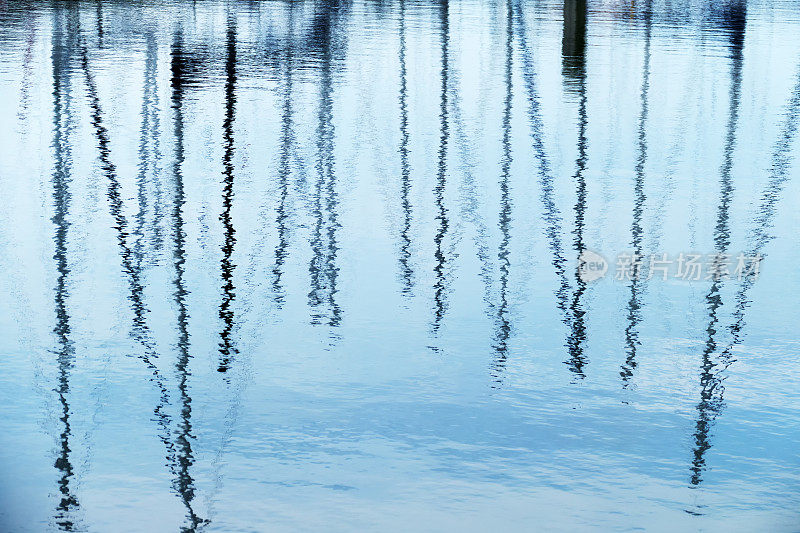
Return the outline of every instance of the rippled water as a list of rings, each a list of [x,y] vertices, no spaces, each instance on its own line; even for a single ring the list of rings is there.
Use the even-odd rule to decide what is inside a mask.
[[[535,530],[613,529],[800,530],[800,369],[798,350],[800,147],[800,5],[793,1],[492,1],[292,2],[152,1],[0,2],[0,285],[0,477],[3,531]],[[606,276],[591,281],[577,261],[588,250],[606,260]],[[678,258],[702,253],[700,279],[682,277]],[[760,258],[758,274],[735,272],[738,256]],[[725,254],[731,257],[730,275],[708,275]],[[673,260],[663,272],[649,258]],[[625,256],[644,257],[627,271]]]

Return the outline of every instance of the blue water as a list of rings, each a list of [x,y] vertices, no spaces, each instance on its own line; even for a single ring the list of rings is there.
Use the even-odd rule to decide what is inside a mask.
[[[800,531],[800,371],[798,329],[800,194],[800,5],[795,1],[467,1],[463,2],[106,1],[0,2],[0,476],[0,528],[4,531],[535,531],[617,530]],[[702,275],[681,276],[678,257],[701,256]],[[579,258],[590,252],[606,273],[589,280]],[[758,271],[736,272],[738,257],[751,258]],[[724,275],[708,275],[725,255],[731,263]],[[664,255],[671,262],[663,274],[649,260]],[[645,258],[626,271],[625,255]]]

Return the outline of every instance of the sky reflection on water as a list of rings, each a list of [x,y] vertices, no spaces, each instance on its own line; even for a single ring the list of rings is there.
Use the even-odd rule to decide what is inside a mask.
[[[124,1],[0,3],[1,175],[5,207],[0,213],[0,388],[2,505],[0,523],[8,531],[270,530],[621,529],[796,530],[800,525],[800,423],[797,298],[798,114],[800,110],[800,12],[795,1],[645,2],[436,2],[400,0],[394,2]],[[616,280],[618,253],[643,256],[702,253],[705,269],[720,268],[720,255],[761,257],[759,276],[704,276],[694,281],[654,274],[646,260]],[[609,262],[605,278],[589,281],[578,271],[578,257],[595,251]]]

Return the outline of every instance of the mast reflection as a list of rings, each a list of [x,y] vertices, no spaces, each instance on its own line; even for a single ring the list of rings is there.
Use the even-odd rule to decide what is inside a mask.
[[[147,45],[144,80],[142,94],[141,121],[138,151],[138,172],[136,180],[138,210],[135,219],[135,225],[133,233],[135,237],[134,246],[134,255],[136,259],[136,269],[142,271],[145,253],[145,222],[149,198],[147,186],[147,178],[148,172],[153,164],[153,157],[151,143],[153,138],[157,136],[157,132],[153,133],[151,129],[151,122],[153,115],[151,108],[156,92],[155,38],[150,32],[146,37]]]
[[[174,470],[175,458],[174,446],[170,437],[171,418],[166,408],[170,401],[170,394],[165,384],[165,379],[155,362],[158,356],[147,322],[146,316],[149,311],[144,303],[141,264],[137,257],[136,252],[128,243],[128,224],[116,166],[111,160],[109,135],[103,119],[103,113],[95,80],[90,68],[88,57],[88,49],[83,37],[78,36],[79,44],[80,60],[90,106],[92,131],[96,139],[100,166],[107,183],[106,195],[109,207],[109,213],[113,219],[121,261],[122,270],[128,281],[130,306],[133,313],[133,321],[131,335],[143,350],[139,356],[151,374],[150,380],[155,384],[159,394],[159,399],[153,411],[154,417],[159,429],[159,438],[165,446],[167,467]]]
[[[586,84],[586,50],[587,8],[585,0],[566,0],[564,4],[564,24],[562,46],[562,73],[565,89],[576,92],[578,97],[578,129],[576,169],[573,178],[576,187],[575,222],[573,243],[574,255],[579,261],[585,249],[584,237],[587,188],[584,174],[587,166],[587,156],[588,142],[586,133],[588,124]],[[587,363],[583,345],[586,339],[585,312],[581,300],[588,286],[580,274],[580,263],[575,267],[575,287],[569,306],[569,334],[566,342],[569,358],[565,362],[573,373],[580,378],[585,378],[584,367]]]
[[[309,269],[311,288],[307,299],[312,310],[312,324],[324,323],[335,328],[341,321],[342,310],[337,302],[338,278],[337,254],[338,250],[338,195],[335,170],[333,111],[333,52],[334,42],[333,27],[336,20],[336,5],[326,4],[323,10],[315,19],[312,47],[319,56],[320,87],[316,144],[317,154],[316,166],[317,180],[314,188],[312,213],[315,221],[311,239],[312,257]]]
[[[511,166],[513,159],[511,151],[511,123],[513,96],[512,74],[513,70],[513,14],[511,0],[506,1],[506,34],[504,76],[505,95],[502,119],[502,145],[501,168],[499,185],[500,191],[500,210],[498,223],[502,237],[498,250],[498,259],[500,266],[500,275],[499,300],[495,322],[495,332],[494,347],[496,353],[494,367],[495,381],[500,382],[500,374],[505,367],[508,349],[508,341],[512,328],[508,313],[508,280],[510,269],[509,249],[512,215],[512,205],[511,192],[509,183]]]
[[[640,344],[638,326],[641,320],[642,272],[641,266],[643,259],[643,239],[642,218],[646,196],[644,192],[645,168],[648,152],[646,128],[648,120],[648,100],[650,84],[650,72],[652,21],[652,0],[646,0],[644,7],[645,34],[643,73],[640,95],[641,108],[638,124],[637,157],[634,176],[634,203],[631,230],[632,267],[630,274],[630,294],[627,306],[627,324],[625,331],[626,358],[619,371],[623,384],[623,388],[627,388],[637,366],[637,351]]]
[[[523,78],[529,104],[527,112],[531,139],[535,156],[538,162],[539,185],[541,190],[540,197],[543,211],[542,219],[545,223],[545,234],[552,257],[551,263],[558,281],[558,286],[555,292],[557,307],[569,329],[572,323],[572,319],[568,305],[568,297],[570,285],[567,275],[566,263],[561,236],[563,224],[560,211],[555,201],[554,190],[554,180],[548,156],[544,146],[544,127],[541,115],[541,104],[539,98],[537,84],[537,75],[527,40],[527,32],[521,7],[517,0],[515,10],[515,19],[517,26],[517,37],[521,54]]]
[[[437,223],[436,233],[434,237],[435,250],[434,254],[435,260],[434,272],[435,276],[434,291],[434,316],[432,328],[435,335],[438,331],[447,308],[446,279],[446,266],[447,258],[443,247],[443,243],[449,228],[448,211],[444,204],[444,198],[447,182],[447,162],[449,135],[448,106],[449,46],[449,0],[441,0],[439,4],[441,48],[441,75],[440,110],[439,114],[440,122],[440,139],[438,153],[436,184],[433,191],[437,214],[435,219]]]
[[[278,234],[278,242],[275,249],[272,289],[277,306],[281,307],[286,299],[282,285],[283,267],[288,254],[289,237],[288,232],[288,223],[289,213],[287,204],[289,191],[289,178],[291,174],[291,158],[295,144],[293,99],[294,41],[294,2],[290,2],[288,8],[288,31],[283,60],[283,94],[284,98],[281,114],[281,136],[278,177],[279,197],[275,223]]]
[[[173,299],[177,308],[178,356],[175,367],[177,373],[180,404],[180,420],[175,440],[177,460],[177,467],[173,482],[173,486],[185,507],[188,524],[181,529],[192,532],[202,525],[208,523],[197,515],[193,507],[195,493],[194,480],[191,474],[191,468],[194,463],[192,444],[194,438],[191,421],[192,411],[188,380],[190,375],[189,363],[191,358],[190,349],[190,337],[188,327],[189,314],[186,300],[189,294],[184,280],[186,260],[184,218],[183,210],[186,203],[182,169],[185,158],[184,135],[184,100],[187,78],[182,32],[176,31],[173,38],[171,54],[171,103],[174,119],[174,131],[175,147],[173,168],[174,200],[172,215],[173,263],[175,274]]]
[[[399,51],[400,81],[399,98],[401,139],[399,148],[401,176],[401,194],[400,201],[403,214],[403,220],[400,238],[399,268],[402,281],[402,290],[404,295],[410,295],[414,284],[414,271],[410,264],[412,243],[410,234],[412,217],[412,207],[410,199],[411,186],[409,154],[409,144],[410,138],[409,127],[407,74],[406,55],[407,51],[406,36],[406,0],[400,0],[399,29],[399,38],[400,44]]]
[[[222,322],[219,346],[220,359],[218,372],[226,372],[237,352],[231,338],[234,321],[233,302],[235,298],[235,288],[233,280],[233,274],[236,267],[232,260],[232,256],[236,240],[231,214],[234,192],[234,143],[233,126],[236,108],[236,19],[234,13],[229,12],[227,18],[224,100],[225,112],[223,124],[223,181],[222,212],[219,218],[223,223],[224,241],[222,247],[223,256],[220,263],[222,282],[222,300],[219,307],[219,317]]]
[[[731,54],[729,104],[723,162],[720,169],[720,197],[714,233],[714,241],[716,257],[712,268],[719,269],[722,258],[727,252],[730,242],[729,212],[734,188],[731,177],[736,141],[742,78],[744,36],[746,21],[745,3],[735,2],[724,7],[723,23],[730,32],[729,50]],[[710,433],[712,423],[722,408],[724,390],[720,370],[730,364],[715,356],[718,346],[718,313],[723,304],[721,293],[724,278],[719,276],[714,278],[708,293],[705,298],[709,319],[706,329],[707,335],[702,356],[700,383],[701,387],[700,400],[696,408],[697,414],[693,438],[694,442],[690,484],[697,487],[702,481],[702,474],[706,466],[705,454],[711,448]]]
[[[76,526],[74,514],[81,507],[71,482],[75,474],[71,456],[71,409],[69,403],[71,375],[75,360],[75,350],[71,336],[70,317],[67,305],[70,268],[67,258],[67,245],[70,223],[68,219],[71,200],[70,186],[72,170],[71,146],[69,137],[72,119],[71,103],[70,56],[68,47],[64,45],[64,35],[62,24],[54,10],[53,17],[51,70],[52,74],[53,121],[53,139],[52,143],[54,166],[52,178],[54,215],[51,219],[55,227],[54,241],[55,249],[53,257],[57,272],[54,301],[56,323],[53,332],[56,337],[58,346],[56,356],[58,371],[55,391],[58,397],[61,410],[60,420],[62,425],[59,437],[59,450],[54,466],[59,471],[58,486],[60,498],[55,511],[55,523],[61,531],[74,531]]]

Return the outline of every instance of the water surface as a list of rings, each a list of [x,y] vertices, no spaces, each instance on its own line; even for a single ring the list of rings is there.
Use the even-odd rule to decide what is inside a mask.
[[[800,146],[800,6],[794,1],[466,1],[318,2],[108,1],[0,2],[0,307],[0,524],[8,531],[585,530],[799,530],[800,523],[800,367],[798,349]],[[579,273],[578,258],[588,250],[606,258],[608,273],[594,282]],[[704,272],[691,280],[678,272],[680,255],[700,254]],[[758,275],[736,276],[737,256],[760,257]],[[725,256],[731,257],[730,275],[707,275]],[[650,256],[674,261],[662,276]],[[626,271],[625,255],[646,258]]]

